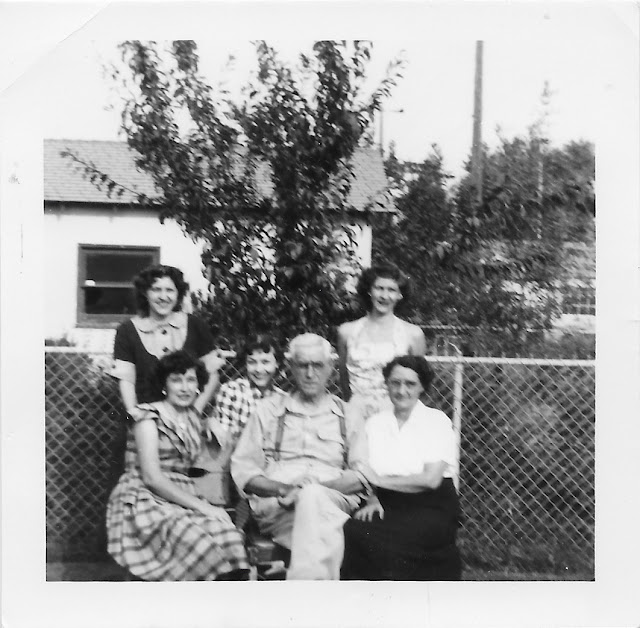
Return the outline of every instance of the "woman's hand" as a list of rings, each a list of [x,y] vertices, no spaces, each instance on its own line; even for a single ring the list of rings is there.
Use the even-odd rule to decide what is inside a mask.
[[[225,509],[205,502],[198,508],[199,512],[203,514],[209,518],[214,520],[223,522],[232,523],[231,519],[229,515]]]
[[[218,372],[226,363],[226,358],[220,355],[220,353],[216,350],[214,350],[201,357],[206,369],[210,374],[214,374]]]
[[[353,516],[355,519],[363,521],[373,521],[374,515],[377,514],[381,520],[384,518],[384,510],[382,506],[379,502],[375,502],[364,506],[355,512]]]
[[[228,440],[228,434],[225,429],[221,426],[220,421],[215,416],[209,416],[206,420],[204,427],[204,436],[209,441],[215,440],[223,447]]]

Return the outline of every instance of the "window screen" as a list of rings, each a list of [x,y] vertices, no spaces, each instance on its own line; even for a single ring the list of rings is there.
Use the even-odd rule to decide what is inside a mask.
[[[79,325],[111,327],[136,313],[136,306],[133,279],[142,269],[159,262],[159,249],[155,247],[126,247],[81,245],[79,252],[78,321]]]

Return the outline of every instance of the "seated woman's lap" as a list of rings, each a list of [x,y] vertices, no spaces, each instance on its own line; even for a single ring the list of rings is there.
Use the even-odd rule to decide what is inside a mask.
[[[345,558],[343,566],[343,577],[347,579],[430,580],[456,580],[460,578],[461,564],[455,543],[458,524],[458,507],[457,496],[451,480],[446,480],[438,490],[421,493],[410,494],[379,490],[378,496],[385,511],[383,520],[377,517],[372,521],[348,520],[345,525]]]

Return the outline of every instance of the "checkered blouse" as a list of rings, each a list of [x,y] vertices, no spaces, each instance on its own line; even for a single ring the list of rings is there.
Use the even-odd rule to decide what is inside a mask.
[[[227,433],[231,442],[237,442],[248,420],[255,408],[256,401],[276,395],[283,395],[284,391],[275,386],[263,392],[255,386],[246,378],[239,378],[222,384],[216,397],[213,416],[218,420],[220,425]]]

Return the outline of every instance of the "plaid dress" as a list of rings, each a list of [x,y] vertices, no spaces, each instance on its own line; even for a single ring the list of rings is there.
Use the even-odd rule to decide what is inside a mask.
[[[125,471],[111,494],[107,508],[108,551],[119,564],[141,579],[151,581],[214,580],[221,575],[234,570],[249,568],[244,547],[243,537],[230,520],[218,522],[198,512],[166,500],[152,492],[142,481],[133,432],[129,429],[125,459]],[[165,475],[183,490],[196,494],[195,484],[186,474],[201,448],[201,419],[195,411],[189,413],[187,423],[183,426],[177,421],[174,409],[163,401],[149,404],[141,404],[130,414],[133,421],[154,419],[158,428],[160,465]]]

